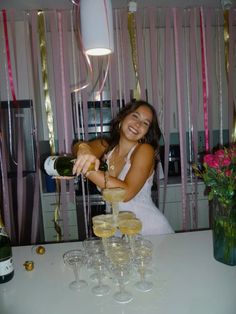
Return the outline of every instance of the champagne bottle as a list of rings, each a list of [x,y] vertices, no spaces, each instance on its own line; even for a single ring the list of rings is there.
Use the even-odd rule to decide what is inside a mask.
[[[12,253],[10,239],[6,231],[0,214],[0,284],[10,281],[13,277],[14,275],[14,271],[12,257]]]
[[[44,164],[44,168],[47,174],[51,176],[73,176],[72,172],[75,159],[73,156],[50,156],[45,160]],[[107,167],[106,163],[101,163],[99,169],[99,170],[106,171]],[[89,171],[91,171],[95,169],[95,165],[91,164],[88,170]]]

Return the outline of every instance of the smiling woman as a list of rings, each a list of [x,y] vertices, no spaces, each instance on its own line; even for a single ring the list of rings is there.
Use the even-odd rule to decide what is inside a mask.
[[[119,187],[125,189],[125,194],[124,201],[119,203],[119,210],[132,210],[142,222],[142,234],[157,234],[172,233],[173,231],[165,217],[156,207],[152,201],[151,194],[154,173],[158,162],[159,145],[159,141],[161,133],[157,120],[156,113],[152,105],[142,100],[136,102],[132,102],[126,105],[111,122],[110,138],[92,140],[86,143],[78,143],[73,146],[73,153],[77,158],[73,168],[74,174],[84,173],[87,178],[97,185],[99,189]],[[108,170],[106,175],[98,169],[99,165],[102,160],[107,162]],[[95,170],[88,171],[91,162],[95,164]]]

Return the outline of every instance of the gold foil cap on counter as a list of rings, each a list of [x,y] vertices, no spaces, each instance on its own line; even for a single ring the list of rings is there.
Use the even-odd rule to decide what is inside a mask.
[[[41,255],[45,254],[45,247],[41,246],[38,246],[36,249],[36,253]]]
[[[22,265],[24,266],[26,271],[32,271],[34,268],[34,262],[32,261],[24,261],[26,262]]]

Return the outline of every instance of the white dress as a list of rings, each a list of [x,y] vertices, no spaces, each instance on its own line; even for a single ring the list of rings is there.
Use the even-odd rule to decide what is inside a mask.
[[[142,188],[134,198],[127,202],[119,202],[119,211],[133,211],[136,215],[142,222],[142,230],[141,235],[147,235],[162,234],[175,233],[166,218],[159,210],[155,205],[151,197],[151,189],[153,181],[154,171],[151,176],[147,180]],[[130,158],[134,149],[137,146],[135,145],[128,154],[126,158],[126,162],[123,168],[118,177],[118,178],[123,181],[131,165]],[[107,157],[107,162],[109,167],[109,158],[112,154],[112,150]]]

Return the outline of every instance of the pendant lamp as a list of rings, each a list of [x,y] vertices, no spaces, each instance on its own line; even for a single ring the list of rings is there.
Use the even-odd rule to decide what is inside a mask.
[[[111,0],[80,0],[80,9],[81,31],[82,39],[85,52],[89,55],[93,56],[97,56],[106,55],[112,53],[114,50],[113,22]]]

